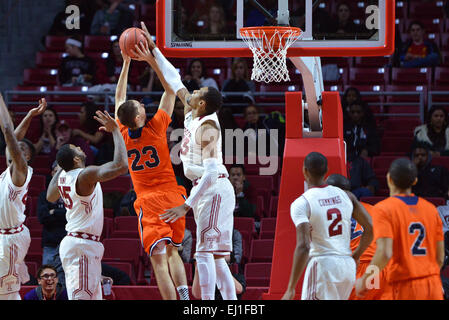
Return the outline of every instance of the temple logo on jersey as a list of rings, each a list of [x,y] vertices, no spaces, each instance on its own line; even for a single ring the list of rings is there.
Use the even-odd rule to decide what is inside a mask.
[[[336,204],[340,204],[342,202],[340,196],[338,196],[334,197],[325,199],[320,199],[318,200],[319,204],[321,207],[334,205]]]
[[[66,178],[64,177],[60,177],[59,182],[59,184],[66,184]]]
[[[85,201],[81,200],[81,204],[85,207],[85,211],[86,215],[88,215],[92,212],[93,204],[92,204],[94,199],[95,199],[96,194],[94,194],[91,200],[90,201],[90,202]]]
[[[21,189],[20,191],[16,191],[9,185],[8,184],[9,193],[8,197],[11,202],[14,202],[19,194],[21,193]]]

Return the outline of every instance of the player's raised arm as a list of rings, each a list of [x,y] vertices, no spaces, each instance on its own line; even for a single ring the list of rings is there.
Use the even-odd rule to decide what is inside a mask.
[[[45,98],[39,99],[39,103],[38,107],[33,108],[29,110],[29,111],[15,130],[14,133],[16,137],[19,141],[25,138],[27,132],[31,123],[32,119],[36,116],[43,114],[46,109],[47,105]]]
[[[148,32],[144,32],[147,39],[145,43],[141,42],[140,44],[135,46],[135,50],[132,50],[136,60],[142,61],[146,61],[153,69],[155,71],[163,86],[165,91],[160,100],[159,109],[163,109],[171,118],[173,112],[176,96],[173,90],[166,80],[162,72],[151,51],[156,47]]]
[[[218,161],[216,157],[218,154],[216,148],[220,133],[214,122],[210,121],[205,121],[197,131],[196,136],[197,141],[201,141],[202,153],[202,161],[204,168],[204,172],[196,188],[192,191],[190,195],[183,205],[168,210],[159,216],[166,222],[173,222],[186,214],[191,207],[195,206],[206,190],[214,184],[218,178]]]
[[[117,84],[115,96],[115,119],[118,120],[118,110],[121,105],[126,101],[127,88],[128,80],[129,66],[130,68],[131,59],[126,53],[122,52],[123,60],[123,65],[119,79]]]
[[[150,49],[155,61],[160,69],[161,75],[158,74],[158,76],[164,86],[164,80],[170,86],[172,90],[180,99],[183,103],[185,107],[184,112],[185,114],[191,111],[191,108],[189,104],[190,94],[182,82],[179,72],[175,69],[173,65],[167,60],[154,43],[148,30],[143,22],[141,22],[142,29],[148,41]],[[156,72],[158,71],[154,68],[153,68]]]
[[[371,216],[369,214],[363,206],[351,192],[346,191],[353,204],[354,209],[353,210],[353,216],[356,221],[363,227],[363,233],[358,247],[353,253],[353,258],[358,261],[363,252],[366,250],[371,243],[373,239],[373,228]]]
[[[113,160],[100,166],[88,166],[79,174],[77,185],[77,189],[85,191],[89,193],[93,192],[94,189],[97,182],[107,181],[126,173],[128,169],[127,154],[125,143],[119,129],[117,122],[106,112],[96,111],[97,116],[93,117],[103,125],[100,129],[111,133],[114,141],[114,155]]]
[[[10,158],[12,159],[11,175],[12,181],[16,187],[21,187],[25,183],[27,176],[28,171],[28,167],[27,162],[21,150],[18,142],[14,133],[14,127],[9,114],[6,106],[3,99],[2,95],[0,93],[0,124],[2,132],[3,132]]]
[[[55,173],[51,180],[47,189],[46,199],[50,202],[56,202],[59,198],[60,196],[58,188],[58,179],[60,174],[63,170],[60,166],[58,170],[56,173]]]

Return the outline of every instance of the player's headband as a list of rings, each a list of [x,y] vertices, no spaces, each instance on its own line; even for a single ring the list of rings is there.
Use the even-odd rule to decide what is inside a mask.
[[[81,48],[82,47],[82,43],[81,42],[74,39],[68,38],[70,39],[67,39],[65,43],[71,45]]]

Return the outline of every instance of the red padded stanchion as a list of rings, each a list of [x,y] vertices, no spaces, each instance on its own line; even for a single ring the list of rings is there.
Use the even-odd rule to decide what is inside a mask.
[[[322,96],[323,104],[323,133],[321,138],[304,137],[302,130],[302,112],[301,107],[302,94],[298,92],[286,92],[286,139],[279,197],[273,257],[269,291],[263,295],[263,299],[277,300],[281,298],[287,287],[290,274],[293,255],[296,244],[296,232],[290,216],[290,204],[304,192],[304,177],[302,171],[303,162],[307,154],[314,151],[324,154],[328,158],[329,174],[338,173],[346,176],[345,151],[343,136],[343,116],[338,92],[323,92]],[[302,277],[296,289],[296,299],[300,297],[302,282]]]

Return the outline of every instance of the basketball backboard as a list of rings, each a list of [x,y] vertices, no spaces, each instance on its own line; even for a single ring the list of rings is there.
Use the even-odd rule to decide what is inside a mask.
[[[287,22],[293,27],[300,27],[304,33],[302,39],[294,43],[288,51],[288,56],[379,56],[392,54],[394,50],[395,16],[395,0],[346,0],[343,6],[341,0],[259,0],[255,1],[251,0],[157,0],[157,25],[156,40],[159,48],[167,57],[252,57],[251,52],[241,38],[239,31],[241,27],[276,25],[279,20],[269,18],[256,8],[258,3],[275,18],[288,14]],[[338,23],[349,15],[349,23],[344,27]]]

